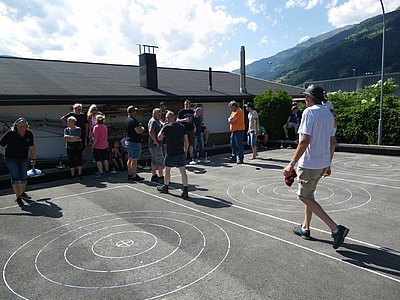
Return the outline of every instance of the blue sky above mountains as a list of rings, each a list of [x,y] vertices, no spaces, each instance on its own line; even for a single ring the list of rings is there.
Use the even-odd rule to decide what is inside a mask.
[[[158,66],[202,69],[229,70],[238,69],[240,45],[246,46],[246,63],[270,56],[317,35],[346,25],[358,23],[370,17],[381,14],[380,0],[199,0],[9,0],[0,0],[0,55],[9,55],[23,57],[138,65],[138,44],[158,45],[157,58]],[[385,9],[388,13],[400,6],[400,0],[384,0]]]

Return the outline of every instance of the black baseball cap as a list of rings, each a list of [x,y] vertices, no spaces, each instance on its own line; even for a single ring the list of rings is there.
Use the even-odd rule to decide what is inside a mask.
[[[312,98],[315,100],[320,102],[325,100],[325,92],[323,88],[319,86],[310,85],[303,93],[303,94]]]

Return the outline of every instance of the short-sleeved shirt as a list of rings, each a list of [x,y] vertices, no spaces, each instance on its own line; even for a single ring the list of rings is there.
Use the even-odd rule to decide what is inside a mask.
[[[194,117],[194,110],[192,109],[181,109],[178,113],[178,119],[182,119],[189,118],[189,122],[182,122],[181,124],[185,126],[187,132],[188,131],[193,131],[194,129],[193,119]]]
[[[161,122],[164,123],[165,123],[166,119],[166,115],[167,111],[162,111],[160,117]]]
[[[81,129],[80,127],[76,127],[73,129],[69,128],[71,127],[66,127],[64,130],[64,135],[72,136],[76,136],[81,137]],[[69,149],[75,149],[81,146],[83,142],[79,141],[75,141],[77,142],[66,142],[66,148]]]
[[[97,141],[95,145],[93,145],[93,148],[96,149],[107,149],[108,147],[108,130],[105,124],[98,124],[94,126],[93,131],[93,139],[97,139]]]
[[[155,119],[153,116],[149,121],[148,124],[149,131],[151,129],[154,131],[156,138],[162,127],[160,121]],[[152,138],[149,135],[148,143],[148,147],[151,148],[155,148],[154,142]],[[161,146],[162,142],[163,141],[159,141],[159,145]]]
[[[257,119],[258,119],[258,115],[257,111],[253,110],[253,111],[248,113],[249,126],[248,131],[249,132],[255,131],[259,129],[258,128],[256,129],[254,125],[254,120]]]
[[[298,124],[298,120],[297,113],[292,110],[291,109],[290,116],[290,120],[289,122],[296,124]]]
[[[79,115],[73,112],[70,112],[62,117],[62,119],[68,120],[67,119],[72,116],[76,118],[78,120],[75,122],[75,126],[81,128],[81,137],[85,137],[86,133],[85,127],[86,129],[86,124],[88,124],[88,120],[86,115],[84,114],[79,114]]]
[[[137,119],[133,117],[129,116],[128,116],[125,121],[125,130],[126,136],[128,141],[136,143],[141,143],[142,139],[142,134],[137,133],[135,129],[137,127],[141,126]]]
[[[167,155],[172,156],[184,154],[184,135],[186,134],[186,130],[184,126],[182,124],[175,122],[162,126],[164,127],[160,131],[164,134],[167,146]]]
[[[305,109],[303,113],[301,122],[298,131],[299,134],[305,134],[311,136],[311,140],[305,152],[299,160],[299,167],[307,169],[322,169],[330,166],[330,143],[331,137],[335,135],[333,124],[334,120],[331,112],[322,105],[320,104],[316,104]]]
[[[331,102],[327,101],[321,103],[331,111],[335,110],[334,109],[333,104]]]
[[[265,126],[264,128],[261,124],[259,127],[259,134],[262,135],[266,133]]]
[[[244,131],[245,129],[244,112],[241,110],[243,109],[238,108],[236,112],[231,112],[230,117],[235,117],[236,119],[236,121],[235,122],[230,124],[230,130],[231,132],[240,131]]]
[[[195,135],[198,136],[200,136],[202,133],[202,124],[201,126],[202,122],[202,118],[199,116],[194,116],[193,121],[194,124],[196,129]]]
[[[10,158],[17,159],[24,159],[28,157],[28,153],[29,147],[34,146],[34,140],[33,135],[31,131],[27,129],[25,134],[22,138],[17,132],[10,130],[5,133],[0,140],[0,145],[5,147],[5,156]]]

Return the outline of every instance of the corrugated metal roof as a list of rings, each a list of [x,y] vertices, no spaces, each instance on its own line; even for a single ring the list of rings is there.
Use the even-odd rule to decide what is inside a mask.
[[[206,99],[237,97],[249,98],[262,92],[269,86],[274,90],[281,89],[286,90],[290,96],[301,96],[302,88],[286,85],[249,77],[246,78],[248,95],[239,93],[240,83],[240,76],[231,72],[213,71],[212,75],[213,81],[213,91],[208,91],[208,70],[200,70],[169,68],[158,68],[158,90],[152,90],[139,86],[139,66],[60,61],[6,57],[0,57],[0,102],[6,102],[19,99],[32,99],[37,102],[47,99],[88,98],[111,98],[116,99],[155,98],[159,99],[166,98],[198,97]]]

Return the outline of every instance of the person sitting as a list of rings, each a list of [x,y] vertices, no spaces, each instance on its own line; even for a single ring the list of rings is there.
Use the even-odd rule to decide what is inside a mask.
[[[123,150],[121,146],[119,141],[114,141],[113,146],[110,150],[112,164],[117,170],[121,170],[125,169],[125,165],[123,157]]]
[[[202,122],[201,125],[201,131],[203,135],[204,144],[205,146],[209,146],[209,144],[208,144],[210,132],[208,128],[207,130],[207,127],[206,127],[204,122]]]
[[[283,129],[285,136],[286,139],[289,139],[288,129],[293,128],[297,137],[298,124],[299,126],[297,114],[298,110],[299,110],[297,106],[292,106],[291,111],[286,123],[283,125]]]
[[[259,147],[262,149],[264,149],[266,146],[268,139],[269,138],[264,126],[260,125],[259,128],[259,133],[257,137]]]

